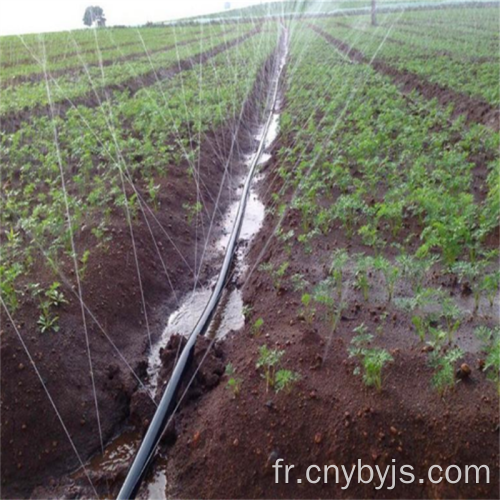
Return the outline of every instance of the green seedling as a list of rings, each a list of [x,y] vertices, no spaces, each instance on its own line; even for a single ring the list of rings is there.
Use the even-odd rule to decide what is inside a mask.
[[[358,254],[356,258],[355,277],[355,287],[361,291],[363,295],[364,300],[368,301],[369,297],[369,293],[370,285],[369,281],[368,276],[369,271],[373,264],[373,260],[370,256],[365,256],[362,254]]]
[[[389,304],[392,300],[394,292],[394,289],[400,274],[400,269],[395,265],[391,264],[388,260],[381,256],[377,256],[373,261],[373,267],[377,270],[381,271],[385,279],[386,286],[387,288],[388,300]]]
[[[283,390],[286,392],[290,391],[291,387],[296,381],[300,380],[300,375],[297,373],[290,370],[281,369],[276,372],[274,388],[275,392],[279,392]]]
[[[268,392],[270,388],[274,388],[276,379],[276,375],[277,367],[285,351],[281,350],[269,349],[266,344],[259,348],[259,357],[257,361],[256,368],[258,369],[263,368],[264,372],[263,377],[266,381],[266,392]]]
[[[487,373],[488,378],[495,383],[495,384],[500,395],[500,327],[491,328],[484,326],[479,326],[474,332],[476,336],[482,343],[482,350],[485,354],[486,357],[484,361],[483,371]]]
[[[302,274],[298,273],[296,273],[291,277],[292,287],[295,292],[300,292],[304,290],[307,287],[308,283],[304,278]]]
[[[433,256],[425,258],[417,258],[417,257],[405,254],[401,254],[396,259],[397,263],[401,270],[401,275],[410,281],[414,294],[417,295],[422,291],[424,281],[428,273],[431,269],[439,260],[439,256]]]
[[[251,305],[247,304],[246,303],[243,307],[242,311],[245,321],[248,321],[251,316],[253,311],[253,307]]]
[[[69,304],[65,297],[63,293],[59,291],[60,283],[58,282],[54,282],[45,293],[45,295],[48,300],[50,305],[55,307],[59,307],[63,304]]]
[[[262,317],[259,317],[254,323],[252,326],[251,333],[255,336],[259,336],[262,331],[262,328],[264,324],[264,321]]]
[[[157,211],[159,207],[159,203],[158,196],[161,186],[160,184],[155,184],[154,178],[152,177],[151,177],[148,182],[148,191],[149,197],[152,203],[155,210]]]
[[[232,391],[234,396],[237,397],[240,395],[241,389],[241,379],[236,376],[235,370],[232,364],[228,363],[225,368],[225,372],[228,377],[227,388]]]
[[[394,300],[395,306],[406,312],[412,314],[411,321],[421,342],[425,341],[426,334],[428,333],[433,317],[433,315],[425,311],[425,307],[439,299],[440,294],[439,291],[431,288],[421,289],[421,291],[413,297],[399,297]]]
[[[40,315],[37,324],[40,328],[41,334],[51,330],[55,332],[59,332],[59,327],[58,323],[59,317],[53,315],[50,311],[50,303],[47,301],[40,301]]]
[[[392,362],[393,358],[387,350],[370,346],[373,339],[373,335],[369,334],[366,326],[363,324],[353,330],[357,335],[352,339],[349,351],[349,357],[356,357],[359,361],[361,365],[354,370],[354,374],[358,375],[362,373],[362,378],[366,386],[374,386],[379,393],[382,388],[382,372],[383,368],[388,362]]]
[[[262,264],[259,268],[261,271],[269,273],[272,279],[275,290],[278,291],[282,289],[284,277],[289,266],[289,262],[285,261],[277,268],[270,262]]]
[[[363,244],[374,249],[376,254],[379,255],[382,249],[385,247],[386,243],[379,233],[377,227],[370,224],[367,224],[359,228],[358,233],[361,238]]]
[[[455,385],[455,364],[463,355],[463,351],[458,348],[454,348],[445,353],[440,350],[435,350],[430,353],[430,365],[434,368],[435,372],[432,378],[432,384],[437,390],[442,397],[448,389],[452,389]]]
[[[466,281],[471,290],[474,298],[474,308],[473,312],[476,313],[479,307],[480,296],[481,292],[481,285],[483,281],[482,272],[486,265],[486,261],[476,262],[474,263],[466,261],[462,261],[454,264],[451,268],[452,272],[456,274],[462,282]]]
[[[493,308],[494,300],[499,291],[500,279],[500,271],[495,271],[497,272],[485,275],[480,285],[480,290],[484,293],[488,300],[490,307]]]
[[[186,203],[182,204],[184,209],[187,213],[187,218],[188,224],[192,225],[192,223],[202,211],[203,206],[200,201],[198,201],[192,204]]]
[[[303,306],[302,312],[305,320],[310,326],[313,322],[315,313],[315,309],[312,305],[312,296],[308,293],[304,293],[301,298],[301,302]]]
[[[440,316],[445,320],[448,338],[448,342],[450,343],[453,341],[453,337],[460,325],[462,316],[462,313],[451,298],[447,297],[444,297],[441,302],[441,311]]]
[[[343,281],[345,269],[349,259],[349,255],[345,249],[337,249],[333,254],[332,262],[330,266],[330,274],[333,280],[333,283],[336,290],[337,298],[340,301],[342,297],[343,285]]]
[[[85,250],[80,260],[80,266],[78,270],[80,280],[83,281],[86,274],[88,263],[88,261],[90,256],[90,252],[87,248],[87,250]]]

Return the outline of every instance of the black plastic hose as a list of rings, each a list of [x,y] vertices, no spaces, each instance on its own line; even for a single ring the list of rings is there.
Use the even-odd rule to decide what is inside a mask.
[[[264,150],[266,138],[272,118],[277,98],[281,74],[285,63],[280,62],[273,92],[269,116],[264,127],[261,141],[251,164],[244,186],[236,217],[225,254],[220,274],[210,299],[196,325],[191,333],[175,367],[145,436],[118,495],[117,500],[127,500],[134,499],[143,478],[152,460],[165,426],[175,406],[176,393],[188,366],[198,335],[205,333],[212,319],[226,284],[242,224],[251,183],[259,160]]]

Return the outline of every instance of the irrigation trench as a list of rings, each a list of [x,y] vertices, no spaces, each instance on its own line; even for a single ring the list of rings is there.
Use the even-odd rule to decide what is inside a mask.
[[[265,149],[266,140],[273,118],[278,96],[280,79],[286,62],[288,47],[288,31],[283,26],[283,36],[280,40],[278,49],[280,55],[275,77],[271,82],[271,98],[268,110],[268,117],[264,126],[257,150],[249,166],[248,172],[244,185],[235,220],[229,238],[221,269],[211,296],[188,339],[170,378],[154,416],[118,495],[118,500],[124,500],[134,498],[144,476],[152,462],[160,440],[169,419],[176,409],[176,394],[191,361],[198,336],[206,333],[215,314],[225,287],[227,283],[239,238],[251,185],[259,161]]]

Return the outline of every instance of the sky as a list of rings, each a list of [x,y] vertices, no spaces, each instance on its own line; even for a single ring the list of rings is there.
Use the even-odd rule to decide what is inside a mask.
[[[61,31],[84,28],[82,19],[87,5],[98,5],[103,8],[108,26],[117,25],[132,25],[143,24],[149,21],[155,22],[222,11],[227,0],[0,0],[0,36],[44,32]],[[261,0],[231,0],[231,9],[259,3]]]

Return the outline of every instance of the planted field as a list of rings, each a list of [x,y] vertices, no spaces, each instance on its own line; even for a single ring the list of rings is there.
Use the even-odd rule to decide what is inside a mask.
[[[0,39],[1,285],[1,487],[4,498],[113,497],[120,491],[145,432],[151,432],[165,387],[175,395],[162,420],[161,438],[137,494],[141,498],[499,498],[499,424],[500,360],[498,239],[500,206],[499,171],[500,126],[498,5],[379,12],[374,26],[368,14],[339,16],[310,3],[285,3],[281,13],[250,11],[238,20],[143,28],[103,29]],[[364,481],[344,474],[360,462],[389,475]],[[485,465],[474,480],[464,481],[467,467]],[[412,467],[413,482],[399,470],[404,463]],[[215,309],[204,326],[200,322],[213,300]],[[295,465],[285,483],[284,464]]]

